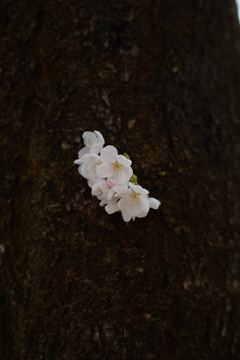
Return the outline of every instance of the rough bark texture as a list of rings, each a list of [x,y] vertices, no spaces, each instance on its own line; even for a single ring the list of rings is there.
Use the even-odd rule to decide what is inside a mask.
[[[168,0],[88,0],[17,0],[1,0],[1,143],[3,193],[1,222],[5,229],[0,247],[2,293],[1,360],[150,359],[172,360],[239,359],[240,345],[240,246],[239,242],[240,196],[240,74],[240,35],[234,0],[180,0],[173,3]],[[84,130],[100,130],[108,143],[130,155],[141,185],[150,190],[150,194],[162,201],[161,209],[131,223],[124,223],[120,214],[107,215],[91,195],[85,180],[79,176],[73,163],[82,144],[81,135]]]

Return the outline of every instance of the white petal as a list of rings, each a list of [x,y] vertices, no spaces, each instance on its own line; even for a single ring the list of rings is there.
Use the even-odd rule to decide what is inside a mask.
[[[99,178],[99,181],[101,177],[98,176],[96,172],[96,169],[98,165],[100,162],[98,155],[95,155],[94,153],[92,160],[91,158],[91,162],[87,163],[89,164],[88,168],[89,172],[91,178]]]
[[[97,176],[98,176],[102,178],[110,177],[112,175],[113,171],[111,167],[108,163],[102,163],[102,164],[97,166],[96,169]]]
[[[90,179],[87,181],[90,188],[92,188],[95,182],[91,179]]]
[[[74,164],[81,165],[83,164],[82,160],[80,159],[78,159],[74,161]]]
[[[123,197],[125,193],[126,194],[129,191],[128,186],[127,184],[122,184],[124,185],[116,185],[111,189],[114,189],[115,193],[114,196],[117,197]]]
[[[82,162],[83,164],[85,162],[90,163],[92,159],[93,154],[88,153],[88,154],[83,155],[81,159],[80,159]]]
[[[146,195],[149,194],[149,191],[143,188],[139,185],[137,185],[130,183],[130,187],[132,188],[135,193],[140,194]]]
[[[127,168],[129,167],[125,167],[124,170],[124,172],[127,178],[128,178],[127,183],[133,174],[133,169],[131,167]]]
[[[97,196],[100,201],[100,199],[103,200],[106,196],[106,195],[108,192],[109,188],[107,184],[106,180],[99,180],[93,185],[92,190],[92,195],[93,195]]]
[[[118,202],[119,209],[122,211],[124,211],[127,207],[130,200],[130,198],[127,194],[127,196],[122,197]]]
[[[158,209],[161,204],[162,203],[158,200],[154,198],[148,198],[149,203],[150,207],[150,208],[154,209]]]
[[[142,212],[143,210],[141,202],[138,200],[140,199],[136,200],[132,203],[131,201],[128,203],[127,210],[131,216],[136,216]]]
[[[97,142],[96,135],[94,132],[89,132],[87,131],[83,133],[82,138],[84,139],[84,143],[87,147],[91,148],[89,147]]]
[[[113,188],[110,188],[107,195],[107,199],[109,202],[112,198],[114,194],[114,190],[111,189]]]
[[[129,216],[129,213],[127,211],[123,211],[122,213],[123,219],[125,222],[129,222],[131,219],[132,218],[130,214]]]
[[[118,204],[117,200],[116,202],[110,203],[106,205],[105,209],[108,214],[112,214],[118,211],[119,211]]]
[[[95,135],[96,134],[98,141],[98,143],[104,145],[105,141],[102,135],[99,131],[94,131]]]
[[[131,160],[126,158],[126,157],[122,155],[118,155],[117,157],[117,161],[120,162],[118,163],[127,167],[130,167],[132,163],[132,162]]]
[[[109,145],[105,147],[101,150],[101,152],[100,156],[102,161],[105,161],[109,163],[115,163],[118,155],[118,151],[117,150],[114,146]]]
[[[81,158],[83,158],[81,157],[87,154],[90,153],[90,148],[85,146],[85,147],[82,148],[78,153],[78,157]]]
[[[102,189],[101,191],[99,181],[97,182],[95,182],[92,187],[92,192],[91,192],[93,196],[97,196],[98,197],[100,195],[102,195]]]
[[[113,173],[111,177],[109,177],[109,180],[115,184],[118,185],[126,184],[132,176],[133,172],[132,168],[128,167],[123,167],[121,171],[113,171]]]
[[[125,183],[124,185],[115,185],[109,189],[107,196],[107,199],[110,200],[111,200],[113,196],[116,197],[123,197],[126,192],[128,191],[128,187]]]
[[[96,163],[100,163],[101,161],[100,156],[96,154],[91,154],[91,161],[94,161]]]
[[[137,217],[140,218],[146,217],[148,213],[148,211],[143,211],[139,214],[138,215]]]
[[[90,179],[91,178],[88,168],[89,164],[87,163],[83,163],[83,165],[81,167],[81,175],[87,179]]]
[[[139,197],[139,201],[141,205],[142,210],[148,212],[149,210],[149,206],[150,208],[148,198],[145,197],[147,196],[141,195]]]
[[[102,148],[102,145],[100,144],[95,144],[90,147],[90,152],[94,154],[99,154]]]
[[[78,167],[78,168],[79,175],[80,174],[82,177],[81,166]]]

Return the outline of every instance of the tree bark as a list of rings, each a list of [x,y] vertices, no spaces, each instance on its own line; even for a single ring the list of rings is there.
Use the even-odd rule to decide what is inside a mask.
[[[1,273],[2,331],[1,360],[143,359],[183,360],[206,359],[238,359],[240,348],[240,277],[240,186],[240,71],[240,40],[236,6],[234,0],[180,0],[174,4],[166,0],[125,0],[121,1],[73,0],[1,0],[1,85],[2,207],[1,225],[4,229],[0,247]],[[100,130],[108,143],[130,155],[140,184],[163,203],[159,210],[150,212],[146,218],[125,224],[119,212],[109,216],[93,197],[85,179],[81,178],[73,163],[82,144],[81,135],[86,131]]]

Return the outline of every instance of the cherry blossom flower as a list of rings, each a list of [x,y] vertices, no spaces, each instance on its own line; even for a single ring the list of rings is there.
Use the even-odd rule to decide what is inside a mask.
[[[128,190],[128,186],[127,184],[121,185],[115,185],[110,188],[108,185],[108,181],[107,181],[103,179],[94,183],[92,187],[92,195],[95,195],[101,201],[100,205],[103,206],[108,205],[104,208],[108,213],[112,213],[118,211],[119,211],[118,203],[117,203],[121,196]]]
[[[148,213],[150,208],[157,210],[161,203],[157,199],[148,197],[149,192],[138,184],[137,177],[133,172],[131,165],[132,163],[127,154],[119,155],[117,149],[113,146],[109,145],[103,148],[105,142],[102,134],[98,131],[92,132],[84,132],[83,136],[85,147],[78,152],[78,159],[73,162],[79,166],[78,170],[81,175],[87,179],[89,187],[92,188],[92,195],[97,197],[100,201],[100,206],[105,207],[106,213],[111,214],[121,211],[124,221],[128,222],[132,219],[145,217]]]
[[[79,173],[85,178],[95,182],[101,179],[102,178],[97,175],[96,170],[97,166],[101,164],[101,160],[98,154],[86,154],[80,159],[74,161],[74,163],[80,165],[78,169]]]
[[[90,153],[95,154],[99,154],[105,142],[105,141],[102,135],[99,131],[90,132],[86,131],[88,132],[84,132],[82,138],[83,136],[85,146],[78,152],[78,156],[81,160],[82,156],[83,156]]]
[[[93,184],[92,189],[92,195],[97,196],[97,197],[99,200],[103,200],[107,199],[107,196],[109,192],[109,187],[106,180],[102,179]]]
[[[149,210],[150,205],[147,197],[149,192],[145,189],[138,185],[135,185],[131,183],[129,183],[129,188],[128,190],[119,201],[118,206],[119,204],[119,208],[122,212],[123,219],[127,222],[136,217],[145,217],[147,214]]]
[[[98,176],[103,178],[107,177],[110,182],[117,185],[123,184],[128,182],[132,175],[133,171],[131,167],[132,161],[128,159],[122,155],[118,155],[118,150],[113,146],[109,145],[101,150],[100,157],[102,164],[97,167],[96,171]]]

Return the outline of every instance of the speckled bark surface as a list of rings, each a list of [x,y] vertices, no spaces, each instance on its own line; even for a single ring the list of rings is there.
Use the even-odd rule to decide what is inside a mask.
[[[162,360],[238,359],[240,348],[240,279],[240,186],[240,73],[240,34],[234,2],[229,0],[178,1],[174,6],[167,0],[126,1],[41,0],[2,0],[0,7],[1,45],[1,98],[2,211],[1,222],[3,229],[0,248],[2,320],[1,333],[1,360],[156,359]],[[131,223],[123,223],[120,213],[108,216],[91,195],[85,180],[79,176],[73,162],[82,143],[80,139],[84,130],[100,130],[107,142],[130,155],[141,185],[150,190],[150,194],[162,201],[161,209]],[[167,176],[159,175],[164,170]]]

